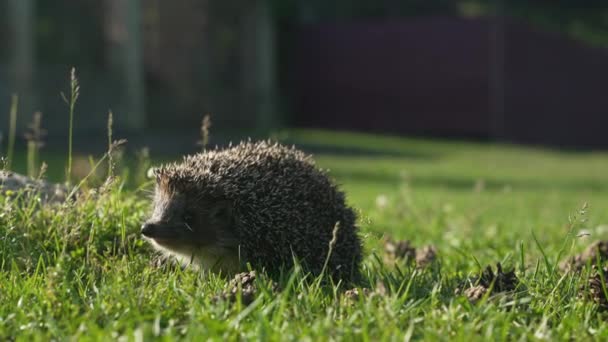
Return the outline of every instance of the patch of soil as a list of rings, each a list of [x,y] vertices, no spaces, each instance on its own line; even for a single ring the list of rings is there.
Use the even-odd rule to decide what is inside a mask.
[[[396,241],[389,237],[384,239],[384,244],[385,254],[387,258],[394,259],[400,259],[411,260],[416,257],[416,249],[409,240],[398,240]]]
[[[604,288],[608,289],[608,267],[605,267],[600,270],[594,265],[592,269],[592,272],[587,281],[587,283],[582,285],[579,290],[579,297],[585,298],[594,302],[599,306],[600,310],[604,311],[608,310],[608,298],[604,289]]]
[[[588,263],[595,264],[598,259],[602,262],[608,260],[608,241],[596,241],[590,245],[581,253],[577,255],[568,258],[560,263],[559,267],[563,272],[567,272],[572,271],[578,272]]]
[[[465,297],[467,297],[469,301],[475,303],[481,299],[487,292],[488,290],[489,289],[481,285],[476,285],[478,286],[473,286],[466,289],[465,289],[463,293]]]
[[[255,283],[256,276],[256,271],[237,273],[234,278],[227,284],[227,288],[221,293],[213,297],[213,301],[224,301],[235,302],[239,294],[243,304],[247,305],[253,302],[258,292],[258,289]],[[272,291],[280,291],[277,283],[273,282],[271,285]]]
[[[488,265],[480,276],[474,277],[468,280],[466,283],[455,290],[455,294],[459,295],[462,294],[468,298],[472,302],[476,302],[484,296],[488,291],[492,291],[492,293],[510,292],[516,289],[519,284],[519,280],[515,274],[514,269],[508,272],[504,272],[500,263],[497,263],[496,268],[496,273],[494,273],[493,269]]]
[[[344,295],[347,300],[351,301],[355,301],[359,300],[361,297],[366,297],[370,296],[373,292],[371,289],[367,288],[353,288],[344,292]]]
[[[369,288],[353,288],[345,291],[344,296],[348,302],[353,303],[363,298],[382,297],[387,296],[387,288],[383,282],[378,282],[373,290]]]
[[[417,268],[424,268],[430,265],[437,257],[437,250],[435,246],[431,245],[424,246],[418,250],[409,240],[394,240],[390,237],[384,238],[384,248],[385,252],[384,259],[385,263],[389,264],[393,264],[399,260],[403,260],[408,263],[411,262],[415,262]]]
[[[437,256],[437,251],[435,246],[431,245],[427,245],[417,250],[416,255],[416,266],[419,268],[423,268],[429,266],[432,262],[436,260]]]

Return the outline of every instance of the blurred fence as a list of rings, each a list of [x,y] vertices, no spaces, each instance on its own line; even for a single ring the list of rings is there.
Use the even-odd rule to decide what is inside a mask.
[[[176,2],[153,0],[57,0],[52,2],[41,0],[10,0],[0,3],[0,130],[4,130],[11,93],[20,93],[20,127],[24,127],[34,111],[43,110],[44,124],[51,133],[66,132],[66,109],[59,92],[67,90],[70,67],[76,67],[82,89],[77,109],[76,126],[79,132],[99,132],[104,130],[108,109],[113,110],[117,128],[134,131],[151,128],[172,129],[196,128],[205,114],[212,113],[215,128],[240,130],[271,129],[277,120],[274,116],[274,34],[268,2],[229,0],[220,2],[187,0]]]
[[[20,127],[21,131],[36,110],[43,111],[43,124],[52,134],[66,134],[68,112],[59,94],[67,89],[70,66],[76,66],[82,88],[76,119],[77,134],[103,134],[108,110],[113,109],[116,128],[142,133],[151,131],[196,132],[204,114],[211,113],[215,131],[237,130],[246,135],[274,130],[284,124],[311,127],[360,130],[373,132],[491,139],[558,145],[608,147],[603,129],[607,126],[608,53],[605,47],[608,33],[603,15],[608,15],[608,7],[603,1],[591,0],[588,7],[572,2],[546,2],[465,0],[459,1],[381,0],[377,1],[271,0],[193,0],[173,1],[151,0],[7,0],[0,3],[0,131],[6,131],[10,93],[20,93]]]
[[[608,125],[608,49],[588,46],[560,35],[543,31],[513,20],[497,23],[489,19],[467,19],[443,16],[431,16],[402,22],[361,24],[319,24],[306,26],[299,31],[297,51],[294,55],[294,89],[298,125],[306,126],[453,137],[497,138],[510,141],[557,145],[607,147],[608,141],[605,130]]]

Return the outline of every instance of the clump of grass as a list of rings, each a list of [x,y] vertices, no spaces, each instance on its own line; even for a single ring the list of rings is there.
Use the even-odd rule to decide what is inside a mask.
[[[92,175],[94,175],[97,170],[109,157],[111,151],[113,151],[127,143],[127,139],[121,139],[113,141],[107,152],[95,163],[93,164],[89,173],[73,188],[68,197],[71,198],[84,186]],[[115,179],[108,177],[104,185],[112,184]]]
[[[70,184],[71,180],[72,160],[73,138],[73,132],[74,114],[75,106],[79,96],[80,90],[80,86],[78,80],[76,76],[76,70],[73,66],[70,72],[70,88],[69,99],[62,91],[61,95],[64,101],[68,105],[69,111],[69,119],[68,142],[68,158],[66,176],[66,183]]]
[[[106,182],[112,182],[116,175],[116,170],[117,166],[123,161],[124,155],[124,151],[122,148],[128,140],[124,139],[114,140],[113,133],[113,122],[114,113],[110,110],[108,111],[107,128],[107,163],[108,165]],[[128,173],[128,169],[122,168],[121,176],[127,179]]]

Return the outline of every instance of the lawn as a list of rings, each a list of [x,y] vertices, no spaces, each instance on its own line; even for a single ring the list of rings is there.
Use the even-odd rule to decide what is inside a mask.
[[[256,338],[267,340],[403,340],[588,339],[604,340],[608,335],[607,317],[593,301],[586,299],[589,265],[579,273],[562,273],[557,266],[558,262],[608,235],[608,153],[595,152],[566,152],[517,146],[414,139],[317,131],[291,131],[279,137],[314,153],[317,161],[345,189],[349,203],[359,212],[361,232],[365,242],[364,279],[357,287],[368,288],[371,294],[348,297],[344,290],[296,271],[277,279],[279,291],[275,291],[262,274],[256,279],[257,295],[251,304],[216,299],[229,281],[221,276],[154,263],[155,255],[137,232],[149,208],[147,186],[125,186],[119,181],[105,186],[69,205],[38,209],[36,201],[13,201],[0,196],[0,264],[0,337],[27,340],[34,338],[112,340],[122,337],[129,340],[150,339],[230,340]],[[514,269],[520,282],[512,292],[493,291],[474,303],[454,291],[487,267],[500,262],[506,270]],[[410,241],[414,246],[435,245],[438,257],[430,266],[418,269],[407,261],[386,262],[383,243],[385,238]]]

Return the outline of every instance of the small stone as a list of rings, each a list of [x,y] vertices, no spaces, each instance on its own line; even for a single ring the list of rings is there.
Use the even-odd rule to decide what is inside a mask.
[[[64,202],[67,198],[68,194],[68,190],[65,186],[44,181],[45,180],[36,179],[8,171],[0,171],[0,190],[8,196],[13,196],[23,190],[26,197],[34,194],[39,197],[42,202],[47,203],[55,203]]]
[[[409,260],[414,260],[416,257],[416,249],[409,240],[398,240],[396,241],[389,237],[385,239],[384,244],[385,252],[387,256],[393,259],[397,259],[397,258]]]
[[[481,285],[477,285],[466,289],[463,294],[465,295],[470,302],[475,303],[478,301],[487,293],[488,289],[485,287]]]

